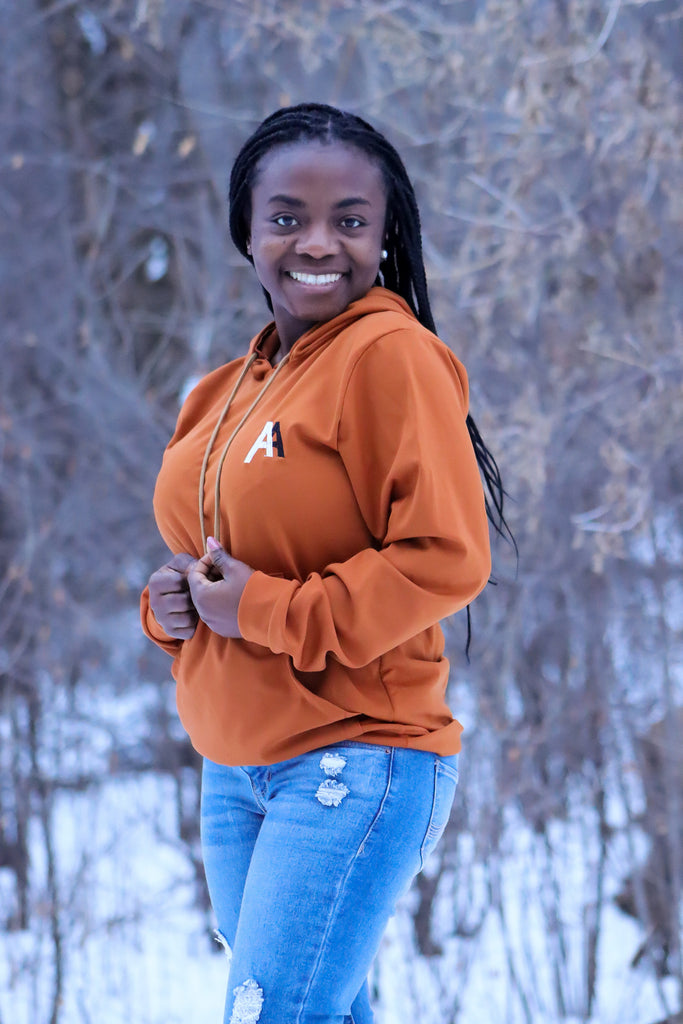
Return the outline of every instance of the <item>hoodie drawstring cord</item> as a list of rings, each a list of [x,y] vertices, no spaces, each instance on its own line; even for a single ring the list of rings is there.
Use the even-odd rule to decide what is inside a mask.
[[[206,473],[210,456],[220,428],[228,413],[237,392],[254,361],[258,358],[258,353],[254,352],[247,361],[221,412],[207,445],[201,467],[198,492],[199,514],[203,553],[207,552],[204,516],[204,498]],[[213,535],[220,543],[220,487],[223,464],[234,439],[249,416],[274,381],[283,366],[287,363],[290,353],[287,353],[274,370],[231,434],[223,448],[217,468],[214,498],[214,528]]]

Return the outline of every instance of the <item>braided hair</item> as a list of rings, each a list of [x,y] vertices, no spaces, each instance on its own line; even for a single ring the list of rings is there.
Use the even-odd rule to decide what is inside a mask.
[[[325,104],[305,103],[278,110],[264,120],[246,142],[238,154],[231,172],[229,190],[229,221],[232,240],[241,254],[253,263],[248,251],[251,217],[251,193],[256,181],[259,163],[266,154],[276,147],[303,141],[338,142],[355,147],[376,163],[381,171],[387,193],[387,221],[385,227],[385,247],[389,256],[382,263],[380,284],[403,297],[421,323],[433,333],[437,333],[429,301],[425,268],[423,263],[420,216],[414,190],[399,154],[384,136],[360,117]],[[487,515],[496,533],[515,542],[503,513],[504,491],[497,463],[484,442],[472,417],[468,414],[466,422],[478,465],[486,484],[485,501]],[[266,300],[272,311],[270,296],[264,289]]]

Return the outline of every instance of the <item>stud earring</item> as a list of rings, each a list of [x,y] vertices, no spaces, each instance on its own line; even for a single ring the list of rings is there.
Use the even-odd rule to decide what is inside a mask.
[[[381,260],[384,261],[388,258],[388,252],[386,249],[382,249],[380,253]]]

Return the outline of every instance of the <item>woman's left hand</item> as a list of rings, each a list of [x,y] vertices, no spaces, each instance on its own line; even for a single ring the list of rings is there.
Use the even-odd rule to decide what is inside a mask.
[[[238,623],[238,605],[247,582],[254,570],[244,563],[232,558],[214,538],[209,537],[207,541],[208,553],[196,562],[186,575],[194,607],[202,621],[214,632],[224,637],[241,638]]]

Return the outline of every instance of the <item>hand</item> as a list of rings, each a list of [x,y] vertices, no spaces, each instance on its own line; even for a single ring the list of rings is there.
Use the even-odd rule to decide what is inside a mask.
[[[201,559],[195,562],[188,572],[188,580],[192,600],[200,618],[214,632],[224,637],[241,638],[238,623],[238,608],[241,596],[247,582],[254,570],[245,564],[231,557],[214,538],[208,537],[207,542],[208,553]]]
[[[187,576],[188,571],[195,562],[195,558],[186,552],[174,556],[169,562],[153,573],[149,580],[149,591],[150,605],[156,621],[169,636],[182,640],[189,639],[194,635],[199,617],[192,601]]]

